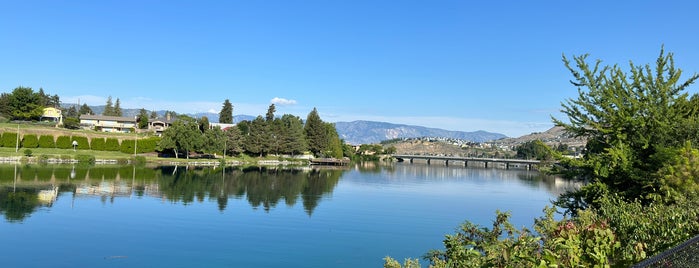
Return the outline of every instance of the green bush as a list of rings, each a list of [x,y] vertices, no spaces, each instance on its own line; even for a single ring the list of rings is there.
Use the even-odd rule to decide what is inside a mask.
[[[75,158],[78,162],[88,164],[94,164],[95,162],[95,156],[91,155],[76,155]]]
[[[71,147],[69,148],[72,148],[72,141],[77,141],[78,145],[76,148],[77,149],[84,150],[88,150],[90,149],[90,145],[88,141],[87,137],[81,136],[72,136],[71,139]]]
[[[72,141],[70,137],[68,136],[60,136],[56,138],[56,148],[63,149],[71,149],[72,147]]]
[[[143,156],[136,156],[132,158],[132,162],[134,165],[138,165],[141,166],[146,164],[146,158]]]
[[[103,138],[92,138],[91,142],[91,146],[92,150],[105,151],[105,139]]]
[[[131,154],[135,153],[134,152],[134,140],[123,140],[121,143],[120,151],[124,153]]]
[[[26,148],[38,148],[39,144],[39,142],[37,136],[33,134],[27,134],[22,137],[21,147]]]
[[[2,147],[10,147],[12,148],[16,147],[17,139],[17,133],[8,132],[4,132],[2,136],[2,141],[0,142]]]
[[[49,155],[43,154],[39,156],[39,162],[44,163],[48,162],[48,160],[50,157]]]
[[[117,138],[107,138],[106,140],[105,147],[105,151],[119,151],[120,149],[120,144]]]
[[[33,152],[29,149],[25,149],[24,151],[24,155],[28,157],[31,157]]]
[[[54,136],[50,135],[41,135],[39,138],[39,148],[56,148],[56,144],[54,138]]]
[[[152,138],[140,139],[138,141],[138,147],[137,149],[138,153],[148,153],[155,152],[156,150],[157,143],[162,139],[158,137],[150,137]]]

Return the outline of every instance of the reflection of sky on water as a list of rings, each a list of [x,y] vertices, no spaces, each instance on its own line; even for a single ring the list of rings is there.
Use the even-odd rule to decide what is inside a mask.
[[[511,211],[514,226],[530,226],[560,188],[570,183],[540,176],[535,171],[471,168],[452,166],[395,164],[397,165],[330,170],[283,171],[274,169],[239,170],[179,169],[175,172],[172,168],[146,169],[114,167],[76,169],[72,177],[70,168],[56,167],[36,170],[22,167],[18,183],[32,194],[38,200],[25,210],[11,211],[21,219],[15,222],[0,221],[0,237],[13,243],[0,245],[0,258],[7,267],[27,266],[92,267],[126,266],[159,267],[164,266],[201,267],[380,267],[386,254],[400,260],[407,257],[418,257],[433,248],[441,248],[443,236],[452,232],[465,219],[488,227],[495,215],[495,210]],[[0,168],[0,199],[13,191],[13,169]],[[41,190],[50,190],[53,184],[59,185],[58,195],[49,206],[40,205],[38,197]],[[48,241],[60,241],[60,246],[37,253],[26,249],[42,245]],[[105,261],[105,257],[122,255],[128,258]],[[0,213],[8,213],[7,207],[2,207]],[[43,196],[50,199],[50,191]]]

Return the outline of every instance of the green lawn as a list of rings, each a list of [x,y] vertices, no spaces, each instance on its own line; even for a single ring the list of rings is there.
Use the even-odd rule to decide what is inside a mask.
[[[128,158],[134,155],[132,154],[126,154],[121,152],[107,151],[84,150],[60,149],[36,148],[29,148],[32,152],[33,156],[47,155],[54,156],[68,155],[73,157],[77,155],[94,155],[98,159],[113,159]],[[25,155],[24,151],[28,148],[19,148],[19,152],[15,152],[15,148],[0,147],[0,157],[17,156],[23,156]]]

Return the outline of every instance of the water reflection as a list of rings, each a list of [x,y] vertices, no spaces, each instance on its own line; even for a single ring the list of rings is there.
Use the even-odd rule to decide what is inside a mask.
[[[582,183],[578,181],[564,179],[559,177],[543,174],[537,171],[524,169],[486,168],[455,166],[447,166],[438,164],[432,165],[423,164],[397,163],[384,164],[372,162],[373,163],[357,163],[351,168],[363,173],[380,173],[384,171],[385,175],[374,177],[361,177],[360,179],[369,180],[373,183],[415,182],[438,181],[452,181],[465,180],[476,182],[488,183],[489,180],[512,181],[529,187],[533,189],[544,189],[555,196],[562,194],[569,190],[576,189],[580,187]]]
[[[172,166],[154,167],[116,166],[80,167],[68,166],[42,166],[26,165],[24,166],[0,166],[0,214],[4,215],[7,221],[14,222],[22,221],[41,206],[50,206],[57,198],[66,197],[75,199],[88,198],[99,198],[104,202],[112,203],[121,198],[142,197],[146,196],[160,198],[166,201],[187,205],[193,202],[202,202],[206,200],[216,200],[220,212],[226,209],[229,198],[246,199],[253,208],[261,208],[268,212],[282,201],[288,206],[294,206],[300,200],[306,212],[310,217],[324,195],[332,193],[344,170],[332,169],[239,168],[178,167]]]
[[[314,169],[310,168],[293,169],[254,167],[247,168],[233,167],[224,168],[163,166],[157,167],[109,166],[79,167],[67,165],[39,166],[35,165],[0,165],[0,212],[9,222],[20,222],[42,207],[51,207],[57,198],[72,198],[73,201],[88,198],[98,198],[104,203],[115,203],[120,198],[158,198],[168,202],[187,205],[197,202],[211,201],[216,202],[218,210],[225,211],[231,198],[245,200],[255,209],[261,209],[268,212],[282,203],[290,207],[300,204],[310,217],[323,197],[332,193],[344,172],[359,172],[365,176],[350,176],[349,183],[385,184],[406,183],[428,183],[442,181],[466,181],[485,184],[494,181],[510,181],[534,189],[545,189],[554,196],[580,186],[580,183],[544,175],[536,171],[487,168],[446,167],[442,165],[399,164],[357,163],[349,168]]]

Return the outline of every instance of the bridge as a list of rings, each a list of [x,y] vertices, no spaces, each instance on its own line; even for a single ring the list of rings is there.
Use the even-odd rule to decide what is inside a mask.
[[[509,169],[511,165],[524,165],[527,169],[531,169],[533,165],[537,165],[542,162],[539,160],[512,159],[490,158],[464,157],[439,156],[422,155],[392,155],[392,157],[396,159],[400,162],[407,160],[411,163],[417,159],[422,160],[426,160],[428,166],[434,160],[443,161],[448,166],[450,162],[463,162],[463,164],[466,168],[470,162],[475,162],[484,163],[486,168],[493,164],[499,163],[504,164],[506,169]]]

